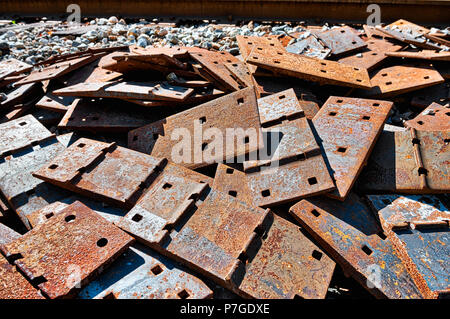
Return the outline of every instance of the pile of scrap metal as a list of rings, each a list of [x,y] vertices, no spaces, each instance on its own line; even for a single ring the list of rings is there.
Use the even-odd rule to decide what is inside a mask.
[[[324,31],[312,28],[295,39],[238,36],[241,57],[194,47],[92,49],[80,54],[54,57],[34,67],[15,60],[0,62],[0,85],[4,93],[0,106],[0,298],[221,298],[217,291],[245,298],[327,298],[334,273],[338,271],[353,279],[377,298],[443,298],[450,293],[449,209],[450,171],[449,71],[448,34],[432,34],[426,29],[402,20],[383,28],[366,26],[364,35],[347,26]],[[385,124],[395,103],[417,109],[417,117],[405,122],[403,127]],[[188,136],[182,159],[178,160],[179,140]],[[243,133],[232,138],[232,147],[225,147],[230,129]],[[207,129],[213,129],[215,137],[206,135]]]

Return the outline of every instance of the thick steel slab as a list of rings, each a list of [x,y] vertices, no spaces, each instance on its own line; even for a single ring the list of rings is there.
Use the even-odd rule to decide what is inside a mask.
[[[450,131],[450,103],[448,103],[444,106],[437,103],[433,103],[413,119],[405,122],[404,125],[407,127],[411,127],[417,130],[430,131]]]
[[[133,149],[159,157],[165,157],[178,164],[191,168],[206,166],[210,164],[243,155],[262,147],[262,138],[260,128],[260,124],[255,93],[253,87],[229,94],[159,121],[137,129],[130,132],[128,136],[128,146]],[[173,158],[174,147],[179,144],[179,140],[173,140],[172,136],[180,133],[184,136],[178,135],[178,139],[182,137],[186,147],[185,151],[190,154],[174,154],[183,158]],[[203,133],[209,128],[222,134],[215,136],[203,137]],[[239,140],[239,136],[231,136],[227,131],[242,135],[242,141]],[[249,143],[245,142],[245,136],[249,136]],[[234,144],[226,145],[231,143],[226,141],[231,138]],[[237,144],[233,141],[238,138]],[[209,142],[211,147],[208,147]]]
[[[322,107],[313,119],[313,123],[317,136],[320,140],[326,156],[326,160],[332,174],[336,183],[337,190],[329,195],[343,201],[349,193],[359,174],[369,157],[371,152],[387,118],[393,103],[387,101],[352,98],[337,97],[331,96]]]
[[[425,294],[430,298],[436,298],[450,294],[450,272],[449,268],[450,262],[450,253],[449,249],[450,239],[449,232],[450,212],[436,196],[424,195],[411,195],[407,196],[395,195],[369,195],[368,199],[380,219],[382,227],[394,243],[400,254],[402,259],[408,266],[412,275],[420,279],[421,287]]]
[[[331,49],[331,53],[334,55],[338,55],[352,52],[366,47],[368,45],[357,35],[357,31],[347,26],[342,27],[334,28],[326,31],[314,32],[314,35],[318,37],[327,47]]]
[[[12,59],[5,60],[1,62],[0,63],[0,81],[4,80],[7,77],[9,77],[17,75],[23,73],[28,72],[32,70],[33,66],[24,62],[20,61],[16,59],[12,58]]]
[[[326,198],[319,198],[308,200],[303,200],[290,208],[290,214],[310,233],[344,270],[349,275],[353,277],[371,293],[378,298],[406,299],[423,297],[404,265],[390,240],[384,236],[369,208],[355,195],[351,194],[344,203]]]
[[[361,175],[358,187],[365,192],[381,191],[386,192],[417,193],[444,193],[449,191],[450,187],[449,163],[450,159],[449,142],[450,136],[450,132],[436,132],[416,131],[411,128],[405,131],[391,132],[385,130],[381,135],[374,149],[366,167]]]
[[[80,292],[79,298],[84,299],[104,299],[108,298],[123,299],[206,299],[212,297],[212,291],[199,279],[169,259],[139,244],[132,246],[121,256],[98,278],[92,282]]]
[[[13,259],[16,264],[30,280],[41,280],[38,286],[50,299],[70,296],[78,285],[85,285],[92,276],[99,272],[122,253],[133,241],[131,237],[102,218],[81,203],[76,202],[65,209],[63,213],[57,215],[46,222],[30,231],[12,243],[0,246],[7,258]]]
[[[328,61],[306,57],[283,51],[265,47],[255,47],[247,59],[246,62],[271,71],[277,74],[300,78],[305,80],[327,84],[346,86],[360,88],[371,88],[369,76],[367,70],[353,67],[333,61]]]

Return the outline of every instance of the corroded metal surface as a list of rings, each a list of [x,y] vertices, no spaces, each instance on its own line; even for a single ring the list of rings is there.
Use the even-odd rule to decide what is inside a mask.
[[[284,91],[264,97],[258,99],[258,108],[262,127],[267,127],[272,125],[276,122],[281,122],[284,120],[297,118],[306,116],[304,111],[301,106],[293,89],[289,89]]]
[[[367,70],[353,67],[333,61],[326,61],[307,57],[266,47],[256,46],[247,59],[247,62],[269,70],[277,74],[300,78],[311,81],[327,84],[339,85],[360,88],[370,88],[371,86]]]
[[[345,272],[353,277],[371,293],[378,298],[419,298],[423,297],[399,256],[390,240],[384,236],[369,208],[355,195],[351,194],[343,203],[330,199],[322,198],[303,200],[289,209],[291,214],[302,225],[341,266]]]
[[[51,299],[69,296],[77,286],[86,284],[89,278],[99,272],[122,253],[132,242],[133,238],[114,226],[80,203],[76,202],[68,207],[61,213],[50,219],[45,223],[35,228],[12,243],[0,246],[6,257],[11,259],[30,280],[39,280],[38,287]]]
[[[290,299],[297,297],[308,299],[324,299],[335,267],[334,262],[319,248],[303,235],[297,226],[272,213],[270,228],[263,237],[261,245],[256,254],[247,265],[245,275],[239,286],[239,290],[251,297],[259,299]]]
[[[433,103],[413,119],[405,122],[405,127],[411,127],[417,130],[432,131],[450,131],[450,103],[448,103],[444,106],[436,103]]]
[[[192,168],[205,166],[214,162],[232,158],[254,151],[262,146],[262,138],[260,128],[260,124],[255,93],[253,87],[235,92],[185,111],[176,114],[162,120],[137,129],[130,132],[128,136],[128,146],[133,149],[159,157],[165,157],[187,167]],[[172,135],[181,131],[185,134],[187,150],[190,154],[182,154],[182,162],[176,159],[172,159],[173,149],[180,141],[172,139]],[[238,140],[234,145],[228,145],[227,138],[231,135],[226,133],[227,129],[234,132],[233,128],[242,131],[242,141]],[[203,132],[209,128],[222,132],[220,136],[203,137]],[[249,143],[245,143],[244,138],[250,134],[256,137],[249,136]],[[211,150],[207,145],[212,142]],[[235,139],[239,136],[230,136]]]
[[[408,267],[412,275],[417,279],[424,294],[431,298],[436,298],[450,294],[450,273],[448,267],[450,263],[450,231],[449,226],[450,212],[440,201],[437,197],[426,195],[411,195],[407,196],[393,195],[369,195],[368,199],[379,216],[383,228],[395,245],[403,261]]]
[[[116,261],[97,279],[92,282],[80,292],[79,297],[83,299],[100,299],[104,298],[127,299],[204,299],[212,297],[212,291],[199,279],[167,258],[141,245],[137,244],[130,248]]]
[[[435,132],[417,131],[411,128],[405,131],[391,132],[385,130],[381,135],[374,149],[366,167],[361,175],[359,185],[360,189],[364,191],[393,191],[407,193],[431,193],[448,192],[450,188],[450,176],[448,171],[450,159],[449,142],[450,132]]]
[[[240,62],[228,63],[224,64],[225,66],[231,73],[235,78],[240,85],[240,88],[254,86],[255,84],[253,77],[247,65],[243,62],[238,61]]]
[[[18,272],[14,266],[9,264],[7,260],[0,254],[0,299],[44,299],[40,292],[36,289]]]
[[[326,102],[314,118],[313,122],[317,135],[321,142],[323,150],[326,155],[326,160],[333,175],[336,184],[337,190],[329,195],[337,199],[344,200],[349,193],[359,174],[368,159],[377,139],[383,128],[383,124],[387,118],[393,103],[387,101],[337,97],[332,96]]]
[[[378,96],[387,97],[405,93],[441,83],[445,82],[440,74],[432,66],[422,65],[417,66],[403,65],[398,65],[379,70],[370,78],[373,88],[365,93],[369,96]]]
[[[1,62],[0,63],[0,81],[4,80],[7,77],[15,76],[19,74],[31,71],[32,67],[32,65],[26,63],[18,60],[16,59],[9,59]]]
[[[438,52],[431,50],[421,50],[423,51],[413,52],[406,51],[396,52],[387,52],[385,53],[387,56],[405,58],[418,59],[432,60],[439,61],[450,61],[450,52],[446,52],[444,51]]]
[[[330,55],[332,49],[326,48],[315,36],[311,35],[305,39],[301,40],[287,46],[285,51],[292,53],[304,55],[310,57],[318,58],[320,59],[324,59]]]
[[[1,223],[0,224],[0,245],[2,245],[7,244],[19,238],[21,235],[12,229],[8,227]]]
[[[89,83],[82,83],[61,89],[53,91],[53,94],[60,96],[95,97],[93,98],[114,98],[133,99],[154,100],[183,101],[195,91],[191,88],[187,88],[161,83],[129,82],[91,82]]]
[[[4,110],[8,108],[15,107],[28,99],[28,100],[40,92],[41,88],[39,84],[33,83],[24,85],[14,89],[6,95],[6,99],[0,102],[0,110]]]
[[[163,161],[154,157],[111,144],[96,141],[85,138],[81,138],[62,153],[32,175],[69,190],[77,192],[88,197],[110,201],[122,207],[129,208],[134,204],[143,190],[145,184],[158,170]]]
[[[327,47],[330,48],[333,55],[337,55],[349,53],[366,47],[368,45],[358,36],[357,31],[347,26],[344,26],[325,31],[317,32],[313,32],[317,37],[324,42]]]

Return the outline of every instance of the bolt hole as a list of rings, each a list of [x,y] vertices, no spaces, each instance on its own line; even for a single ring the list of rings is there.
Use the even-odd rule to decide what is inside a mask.
[[[132,218],[133,221],[136,222],[140,222],[143,218],[143,216],[139,214],[135,214]]]
[[[82,148],[87,145],[83,143],[80,143],[76,146],[79,148]]]
[[[182,290],[182,291],[178,293],[179,298],[183,299],[187,299],[190,295],[186,290]]]
[[[335,112],[329,112],[329,115],[331,116],[335,116],[338,114]]]
[[[167,183],[166,182],[163,186],[163,189],[169,189],[173,186],[171,184]]]
[[[267,190],[263,190],[261,193],[263,197],[267,197],[270,196],[270,191],[268,188]]]
[[[49,213],[44,216],[48,219],[54,216],[54,213]]]
[[[50,167],[48,168],[53,170],[57,168],[59,166],[56,164],[51,164],[53,165],[49,166]]]
[[[312,253],[312,257],[315,259],[320,261],[323,255],[322,253],[316,250],[315,249]]]
[[[151,269],[151,270],[154,275],[158,275],[163,272],[163,269],[158,265],[157,265],[152,268]]]
[[[230,196],[237,197],[237,192],[233,190],[230,190],[228,193]]]
[[[320,213],[315,209],[314,208],[311,212],[315,217],[319,217],[320,215]]]
[[[362,247],[362,249],[367,255],[371,255],[372,254],[372,250],[368,247],[365,245]]]
[[[234,170],[235,169],[227,168],[226,171],[227,174],[233,174]]]
[[[338,147],[337,151],[341,153],[345,153],[347,149],[346,147]]]
[[[69,223],[75,220],[76,218],[76,216],[72,214],[67,216],[66,215],[65,220],[68,224]]]
[[[104,247],[108,244],[108,240],[106,238],[102,238],[97,241],[97,246],[100,247]]]
[[[317,179],[314,177],[310,177],[312,178],[308,178],[308,181],[309,185],[313,185],[317,184]]]
[[[244,98],[239,98],[237,101],[238,104],[243,104],[244,102]]]
[[[370,116],[363,116],[362,119],[365,120],[370,120]]]

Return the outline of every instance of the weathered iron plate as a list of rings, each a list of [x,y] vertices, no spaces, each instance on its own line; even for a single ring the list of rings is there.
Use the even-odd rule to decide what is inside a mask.
[[[446,52],[444,51],[438,52],[431,50],[421,50],[423,51],[415,52],[404,51],[398,52],[388,52],[384,53],[388,56],[395,57],[407,58],[416,59],[420,59],[438,61],[450,61],[450,52]]]
[[[284,120],[297,118],[305,116],[304,111],[301,106],[298,100],[294,90],[292,88],[269,96],[263,97],[258,99],[258,107],[260,118],[261,124],[264,128],[272,125],[276,122],[281,122]]]
[[[408,33],[415,36],[422,35],[427,33],[431,31],[430,30],[422,26],[415,24],[403,19],[400,19],[388,25],[388,27],[397,29],[401,31],[401,32]]]
[[[175,58],[185,58],[189,56],[187,48],[179,47],[159,47],[161,48],[151,47],[143,48],[139,46],[135,45],[133,45],[129,47],[130,52],[135,54],[142,55],[157,55],[162,54]]]
[[[254,86],[255,84],[252,74],[250,72],[247,64],[239,61],[240,62],[228,63],[224,64],[225,66],[235,78],[238,83],[240,84],[240,88]]]
[[[428,297],[436,298],[450,293],[450,272],[448,268],[450,264],[450,231],[449,226],[450,212],[436,196],[418,195],[403,196],[397,195],[369,195],[368,199],[379,216],[382,227],[394,243],[404,263],[408,264],[411,274],[422,279],[421,288]]]
[[[296,42],[286,47],[286,51],[292,53],[303,55],[310,57],[321,59],[324,59],[331,54],[331,49],[325,48],[323,44],[313,35],[311,35],[305,39]]]
[[[169,68],[175,68],[186,69],[188,64],[183,63],[175,58],[172,57],[164,53],[160,52],[155,52],[160,50],[161,52],[160,48],[152,48],[156,51],[143,54],[130,53],[126,52],[119,55],[117,55],[113,58],[117,63],[126,62],[130,60],[135,60],[151,64],[155,64]],[[186,53],[187,55],[187,50],[184,50]]]
[[[284,51],[284,47],[277,38],[278,37],[272,36],[259,37],[255,36],[245,36],[237,35],[236,38],[242,57],[246,60],[256,46],[266,46],[270,47]]]
[[[411,34],[407,32],[403,32],[399,29],[395,27],[391,28],[388,25],[384,28],[377,26],[376,29],[398,40],[406,43],[411,44],[417,47],[426,48],[424,49],[441,50],[440,46],[435,44],[427,39],[421,35],[415,34]]]
[[[12,229],[8,227],[1,223],[0,224],[0,245],[2,245],[7,244],[19,238],[21,235]]]
[[[121,207],[128,208],[133,206],[142,190],[141,188],[158,169],[163,160],[121,147],[117,147],[113,144],[104,143],[84,138],[81,138],[62,153],[33,174],[34,176],[59,186],[86,196],[113,202]]]
[[[353,67],[333,61],[328,61],[306,57],[283,51],[265,47],[255,47],[247,59],[246,62],[269,70],[277,74],[301,78],[306,80],[328,84],[339,85],[360,88],[371,88],[369,77],[367,70]]]
[[[48,93],[40,99],[36,104],[37,107],[56,112],[62,113],[66,113],[68,110],[70,106],[74,101],[75,99],[74,97],[66,96],[67,97],[53,95],[52,93]]]
[[[450,191],[450,175],[448,171],[449,167],[450,157],[449,144],[450,132],[439,132],[416,131],[411,128],[405,131],[390,132],[385,130],[381,135],[368,162],[367,166],[361,175],[360,179],[359,188],[364,191],[368,192],[375,191],[390,191],[406,193],[444,193]]]
[[[96,132],[100,131],[121,132],[126,132],[152,122],[149,115],[142,112],[137,113],[137,110],[130,109],[128,106],[126,111],[113,101],[91,101],[87,99],[83,99],[74,101],[57,127],[78,130],[88,130]]]
[[[302,233],[297,226],[271,213],[272,218],[270,228],[263,237],[261,245],[255,256],[248,262],[244,278],[239,286],[239,290],[251,297],[259,299],[291,299],[298,297],[309,299],[324,299],[336,264],[322,251],[306,237]]]
[[[7,260],[0,254],[0,299],[44,299],[40,292],[36,289],[16,270],[15,266],[9,264]]]
[[[393,103],[387,101],[352,98],[337,97],[331,96],[322,107],[314,118],[313,123],[318,137],[321,141],[323,150],[326,155],[326,160],[333,175],[336,184],[337,190],[329,195],[334,198],[344,200],[350,191],[360,172],[368,159],[377,139],[383,128],[384,123],[387,118]]]
[[[365,95],[370,96],[378,96],[387,97],[405,93],[441,83],[445,82],[440,74],[432,66],[424,65],[415,66],[405,65],[398,65],[378,70],[370,80],[373,86],[371,90],[364,92]]]
[[[78,285],[85,285],[89,278],[99,272],[117,257],[133,242],[133,238],[111,224],[81,203],[77,202],[68,207],[60,214],[56,215],[45,223],[35,228],[13,242],[0,247],[7,257],[13,259],[16,264],[30,280],[40,279],[38,286],[50,299],[70,296]]]
[[[38,93],[41,89],[40,85],[34,83],[29,84],[25,85],[16,88],[7,94],[7,98],[0,103],[0,110],[10,109],[11,107],[15,107],[19,104],[24,103],[28,98],[28,100]]]
[[[409,274],[406,267],[402,262],[391,241],[383,235],[369,208],[364,205],[355,194],[351,194],[344,202],[340,202],[325,198],[320,198],[302,201],[291,207],[290,213],[321,245],[341,266],[347,274],[352,276],[371,293],[378,298],[406,299],[413,298],[422,298],[422,294]]]
[[[120,257],[98,278],[85,287],[79,294],[79,298],[84,299],[100,299],[105,298],[126,299],[204,299],[212,297],[212,291],[201,280],[187,272],[186,270],[160,254],[141,245],[136,244],[131,247]]]
[[[450,83],[441,83],[443,84],[436,85],[416,92],[411,100],[411,105],[416,107],[425,108],[429,106],[433,103],[437,103],[443,105],[450,103]]]
[[[381,39],[372,38],[367,40],[367,48],[359,53],[339,59],[338,62],[360,68],[364,68],[368,70],[372,70],[380,64],[387,58],[385,54],[389,52],[397,51],[403,48],[403,46],[395,44],[391,42]]]
[[[314,35],[324,42],[327,47],[331,49],[331,53],[334,55],[338,55],[355,51],[366,47],[368,45],[357,35],[357,31],[348,26],[344,26],[325,31],[318,32],[314,32]]]
[[[450,103],[448,103],[444,106],[437,103],[433,103],[413,119],[405,122],[404,125],[407,127],[411,127],[417,130],[430,131],[450,131]]]
[[[140,82],[92,82],[88,83],[81,83],[65,88],[53,91],[53,94],[60,96],[75,96],[82,97],[105,98],[116,98],[131,99],[154,100],[183,101],[195,91],[191,88],[186,88],[162,83]]]
[[[20,61],[16,59],[10,59],[0,62],[0,81],[1,81],[7,77],[9,77],[17,75],[23,73],[28,72],[32,70],[33,66],[24,62]]]
[[[215,162],[244,155],[261,147],[263,143],[255,93],[253,86],[227,95],[185,111],[171,116],[162,120],[137,129],[130,132],[128,136],[128,146],[138,151],[160,157],[164,157],[178,164],[191,168],[206,166]],[[189,155],[183,154],[181,159],[173,158],[173,147],[180,142],[172,139],[172,135],[181,131],[189,135],[186,142],[189,147]],[[233,147],[227,146],[227,131],[235,129],[242,131],[242,141],[238,140]],[[206,130],[209,128],[222,132],[221,136],[203,138],[202,130]],[[249,143],[245,143],[245,137],[251,133],[256,137],[249,136]],[[215,153],[208,148],[208,143],[214,144],[211,148]]]

